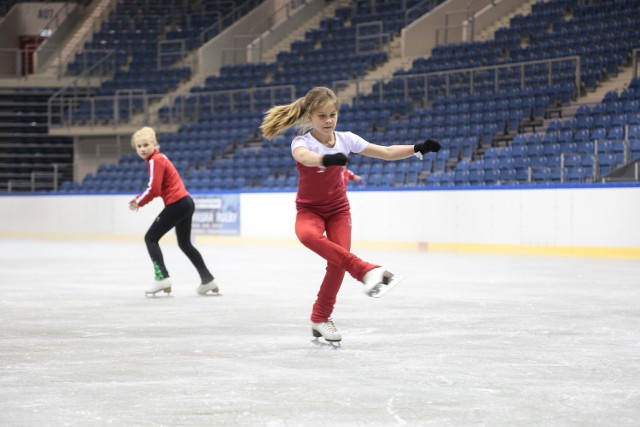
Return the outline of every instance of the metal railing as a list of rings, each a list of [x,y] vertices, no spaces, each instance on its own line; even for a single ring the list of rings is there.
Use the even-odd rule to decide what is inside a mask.
[[[113,76],[117,69],[117,63],[116,50],[112,49],[84,49],[76,52],[77,54],[74,60],[75,71],[78,76],[76,81],[69,86],[71,87],[75,85],[79,82],[89,83],[93,77],[104,77],[109,78]]]
[[[455,10],[444,13],[444,23],[435,29],[436,38],[435,45],[445,45],[451,42],[464,42],[473,41],[475,37],[476,14],[480,11],[485,10],[490,7],[496,7],[496,0],[470,0],[466,2],[466,8],[459,10]]]
[[[461,36],[457,37],[456,41],[473,41],[475,31],[474,26],[475,22],[474,11],[468,8],[464,10],[447,12],[444,17],[444,25],[440,27],[436,28],[436,45],[445,45],[449,44],[450,33],[453,30],[460,30]],[[456,16],[460,15],[464,17],[463,23],[458,25],[451,25],[450,22],[451,16]],[[468,40],[465,38],[465,34],[469,34],[471,36]]]
[[[50,57],[60,55],[60,46],[48,44],[45,46],[35,44],[29,45],[23,48],[0,48],[0,77],[11,78],[18,78],[25,77],[36,72],[38,67],[38,57],[36,53]],[[62,75],[58,72],[58,77]]]
[[[623,145],[623,165],[617,165],[618,168],[622,167],[622,168],[612,172],[611,176],[601,176],[599,167],[597,175],[593,178],[603,182],[627,182],[631,181],[640,182],[640,159],[635,160],[631,159],[631,146],[629,138],[629,125],[625,125],[624,132],[624,136],[621,142]],[[600,167],[600,160],[598,156],[598,145],[600,141],[595,140],[595,161]],[[631,172],[631,176],[629,176],[629,172]],[[629,167],[630,163],[633,166]]]
[[[264,46],[264,39],[268,34],[278,23],[290,18],[292,14],[311,0],[291,0],[284,3],[261,21],[253,26],[254,33],[248,34],[241,34],[234,37],[233,47],[223,49],[223,65],[231,65],[240,64],[248,62],[263,62]],[[206,32],[203,32],[203,41],[206,36]]]
[[[47,104],[47,113],[49,130],[53,127],[61,125],[71,119],[74,111],[81,105],[81,101],[90,101],[97,85],[96,79],[100,80],[112,77],[116,71],[116,59],[114,50],[99,50],[104,56],[92,65],[85,69],[80,77],[76,78],[70,85],[62,88],[52,95]]]
[[[196,123],[206,116],[223,110],[233,112],[252,110],[265,105],[274,105],[278,102],[289,102],[295,99],[295,87],[291,85],[276,86],[179,94],[150,94],[143,90],[119,90],[112,96],[54,96],[48,100],[49,128],[53,129],[78,126],[83,127],[137,125],[176,124]]]
[[[223,30],[235,22],[246,13],[250,10],[258,6],[264,0],[247,0],[241,4],[236,6],[234,1],[228,2],[235,6],[231,12],[215,21],[212,25],[204,29],[200,34],[200,41],[202,45],[217,35]]]
[[[356,44],[355,49],[356,54],[367,53],[373,51],[383,51],[385,46],[390,42],[390,35],[384,32],[384,25],[382,21],[373,21],[371,22],[360,23],[356,25],[356,33],[355,40]]]
[[[442,1],[438,0],[424,0],[420,2],[409,8],[402,8],[405,10],[404,15],[404,26],[406,26],[410,23],[424,14],[426,10],[432,10]]]
[[[562,183],[566,183],[570,181],[568,175],[569,171],[566,165],[566,156],[579,153],[560,153],[560,165],[555,166],[553,165],[527,166],[527,179],[526,183],[533,184],[540,182],[554,182],[553,172],[556,172],[555,177],[558,177],[557,182]],[[584,182],[596,182],[598,179],[599,168],[597,162],[597,155],[591,155],[593,164],[591,167],[591,173]],[[543,179],[537,180],[535,177],[535,171],[548,170],[550,175],[544,175]]]
[[[184,123],[196,123],[206,117],[219,111],[239,112],[256,110],[260,105],[275,105],[280,100],[285,99],[289,102],[295,99],[296,92],[294,85],[273,86],[244,89],[224,90],[174,95],[170,96],[170,106],[165,114],[157,118],[163,123],[179,124]]]
[[[50,167],[52,171],[33,171],[29,173],[29,179],[11,179],[7,181],[6,191],[10,193],[19,192],[57,191],[61,182],[66,179],[67,180],[71,178],[73,169],[73,164],[65,163],[53,163],[46,166],[40,165],[39,169],[45,169]]]
[[[554,84],[554,77],[553,70],[554,64],[571,62],[575,64],[573,69],[576,92],[580,88],[581,84],[580,70],[581,60],[579,56],[569,56],[550,59],[503,64],[490,66],[411,74],[396,76],[388,80],[380,79],[360,79],[340,80],[333,83],[335,93],[353,84],[356,89],[354,101],[358,100],[364,94],[360,87],[373,87],[378,89],[377,95],[380,101],[384,100],[386,90],[385,86],[394,83],[393,94],[401,96],[404,101],[412,100],[410,93],[420,88],[424,94],[423,103],[429,105],[429,89],[434,86],[441,90],[441,97],[451,96],[455,78],[459,78],[467,83],[469,94],[476,94],[476,81],[478,75],[492,73],[494,92],[500,91],[502,78],[500,71],[514,69],[519,71],[519,79],[520,88],[527,87],[528,70],[535,72],[534,77],[539,77],[536,66],[546,65],[546,82],[549,86]],[[431,83],[432,78],[444,79],[443,83]],[[398,86],[401,86],[401,93],[398,94]]]
[[[604,141],[598,140],[594,140],[594,148],[591,157],[591,174],[587,177],[585,182],[627,182],[631,181],[640,182],[640,161],[635,161],[631,168],[631,175],[607,176],[602,176],[602,160],[600,154],[600,144]],[[560,172],[559,177],[559,182],[564,183],[568,182],[566,160],[566,156],[577,155],[584,155],[581,153],[573,152],[563,153],[560,154],[560,166],[529,166],[527,169],[527,183],[535,183],[533,175],[536,170],[547,169]],[[632,162],[629,136],[629,125],[625,125],[625,131],[624,138],[618,143],[622,144],[623,158],[621,164],[617,164],[616,167],[628,165]]]

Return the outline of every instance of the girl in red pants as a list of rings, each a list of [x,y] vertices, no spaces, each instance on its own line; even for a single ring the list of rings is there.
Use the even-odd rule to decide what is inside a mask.
[[[338,117],[339,103],[333,91],[325,87],[315,87],[303,97],[290,104],[272,107],[265,115],[261,128],[265,138],[272,138],[294,125],[303,132],[309,131],[294,138],[291,145],[292,155],[296,162],[299,178],[296,200],[297,213],[295,231],[301,243],[328,261],[325,276],[313,307],[311,321],[313,335],[317,337],[323,336],[327,341],[341,341],[341,336],[331,318],[338,292],[346,272],[365,285],[366,293],[371,296],[378,296],[394,284],[393,274],[381,266],[364,261],[350,252],[351,240],[351,219],[349,202],[347,198],[343,167],[347,164],[348,154],[355,153],[385,160],[397,160],[440,150],[440,143],[430,139],[421,144],[383,146],[370,143],[353,133],[335,131]]]

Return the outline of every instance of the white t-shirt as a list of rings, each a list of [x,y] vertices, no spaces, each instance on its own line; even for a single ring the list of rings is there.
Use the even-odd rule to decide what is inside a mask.
[[[311,151],[321,154],[330,154],[341,153],[348,155],[352,152],[359,153],[366,149],[369,143],[361,137],[351,132],[341,132],[335,131],[334,133],[336,144],[331,148],[327,147],[321,143],[311,135],[311,131],[305,134],[294,138],[291,145],[292,153],[295,148],[302,146],[307,148]]]

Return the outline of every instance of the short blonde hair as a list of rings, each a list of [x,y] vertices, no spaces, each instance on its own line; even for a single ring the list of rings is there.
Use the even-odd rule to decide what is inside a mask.
[[[266,112],[260,128],[264,137],[269,139],[278,135],[294,125],[302,133],[312,125],[308,117],[313,114],[327,103],[332,102],[338,110],[339,108],[339,102],[335,93],[330,89],[326,87],[315,87],[309,90],[305,96],[289,104],[275,106],[271,108]]]
[[[154,129],[147,126],[140,129],[133,134],[131,138],[131,145],[134,149],[137,143],[142,142],[146,142],[150,143],[155,146],[159,146]]]

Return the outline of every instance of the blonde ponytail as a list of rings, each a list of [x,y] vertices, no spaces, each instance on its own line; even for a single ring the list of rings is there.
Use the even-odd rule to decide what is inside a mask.
[[[278,135],[294,125],[303,118],[305,112],[303,107],[306,98],[302,97],[290,104],[274,106],[267,111],[260,127],[265,138],[269,139]]]
[[[272,138],[280,134],[289,128],[295,126],[302,132],[308,129],[311,125],[309,118],[315,111],[327,102],[331,102],[335,103],[336,108],[339,108],[338,100],[335,94],[331,89],[324,87],[315,87],[308,92],[305,96],[289,104],[275,106],[269,109],[266,113],[260,128],[264,137],[268,139]]]

